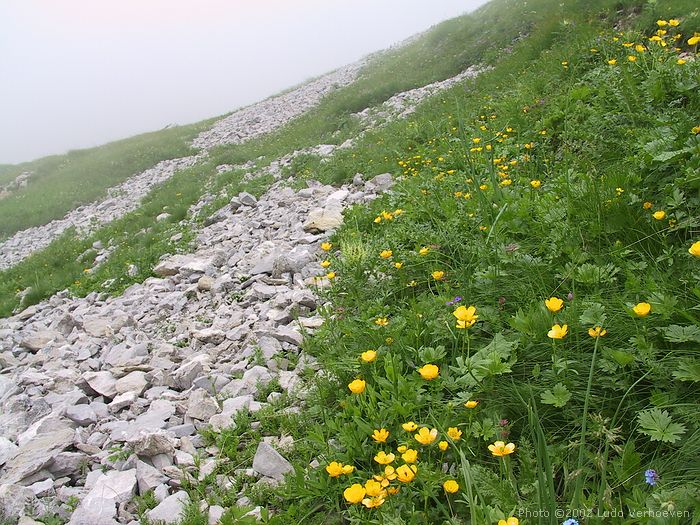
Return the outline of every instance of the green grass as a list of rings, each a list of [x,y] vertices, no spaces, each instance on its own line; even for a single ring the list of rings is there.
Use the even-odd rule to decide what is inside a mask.
[[[0,165],[0,185],[12,180],[23,171],[30,171],[34,173],[27,187],[0,201],[0,239],[10,236],[16,232],[34,226],[41,225],[62,217],[69,211],[79,206],[96,200],[105,195],[108,188],[115,186],[138,173],[152,167],[160,161],[186,156],[197,152],[189,146],[190,141],[200,132],[209,127],[213,121],[209,120],[194,124],[174,127],[140,135],[93,148],[71,151],[63,155],[51,156],[15,165]]]
[[[700,419],[696,384],[700,379],[700,259],[687,252],[700,238],[700,135],[692,129],[700,125],[699,64],[691,60],[679,65],[677,52],[649,41],[659,18],[681,17],[682,51],[695,52],[683,42],[700,28],[700,16],[693,2],[570,2],[537,4],[543,16],[529,28],[529,36],[504,55],[493,70],[422,105],[412,118],[370,133],[352,149],[322,163],[311,155],[297,159],[289,174],[332,182],[346,182],[358,171],[371,176],[388,170],[401,178],[394,193],[348,213],[329,257],[337,277],[326,297],[333,306],[325,325],[308,343],[329,374],[315,379],[316,389],[305,410],[306,427],[292,434],[322,465],[314,470],[304,458],[283,488],[255,500],[276,512],[269,523],[407,523],[494,524],[510,516],[520,516],[522,525],[560,523],[577,512],[590,516],[579,523],[699,523]],[[343,490],[382,473],[373,456],[380,450],[396,453],[401,444],[418,449],[418,474],[412,482],[391,481],[399,492],[373,511],[344,501]],[[420,445],[401,425],[409,421],[438,430],[439,436],[432,445]],[[476,305],[478,321],[467,330],[458,330],[453,313],[459,305]],[[516,453],[498,459],[487,446],[499,439],[516,444]],[[353,473],[332,479],[323,468],[333,460],[356,467]],[[429,382],[417,370],[428,363],[439,366],[439,376]],[[366,391],[354,396],[345,386],[358,377],[366,381]],[[554,324],[568,324],[568,334],[561,340],[547,337]],[[386,445],[373,442],[370,434],[381,427],[391,431]],[[552,296],[564,299],[561,311],[549,312],[543,301]],[[632,309],[639,302],[651,303],[651,314],[640,318]],[[644,482],[646,469],[656,470],[660,481],[653,487]],[[441,485],[453,478],[461,488],[448,496]],[[362,363],[360,353],[377,349],[376,362]],[[597,325],[607,329],[605,337],[593,338],[587,333]],[[644,52],[622,46],[624,42],[645,43]],[[448,428],[459,428],[461,437],[449,437]],[[550,511],[549,517],[531,517],[539,510]],[[465,408],[466,400],[479,400],[476,408]],[[447,451],[436,448],[439,440],[447,441]],[[377,318],[388,318],[387,326],[377,326]],[[378,254],[391,249],[388,260]]]

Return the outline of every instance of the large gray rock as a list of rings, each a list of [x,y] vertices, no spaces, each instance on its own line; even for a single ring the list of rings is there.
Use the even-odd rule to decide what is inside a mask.
[[[135,392],[138,396],[145,390],[148,385],[145,372],[141,371],[133,371],[116,381],[115,388],[117,393],[120,394],[128,392]]]
[[[215,399],[202,389],[198,389],[191,394],[188,401],[188,406],[186,415],[193,419],[207,421],[215,414],[219,411],[219,407]]]
[[[20,344],[20,346],[34,353],[49,346],[52,342],[59,340],[64,340],[61,334],[55,331],[49,330],[45,330],[36,332],[23,338]]]
[[[116,312],[107,318],[97,317],[91,317],[83,320],[83,328],[85,332],[94,337],[101,338],[111,336],[119,332],[123,327],[132,323],[133,319],[127,314],[123,312]]]
[[[279,480],[283,479],[284,474],[293,470],[292,465],[271,446],[265,442],[261,442],[258,446],[253,461],[253,469],[260,474]]]
[[[183,491],[180,491],[166,498],[157,506],[153,509],[147,512],[147,516],[152,522],[168,524],[168,525],[178,523],[184,510],[185,506],[189,500],[187,493]]]
[[[328,202],[324,208],[316,208],[310,212],[306,221],[303,225],[304,231],[315,233],[325,232],[339,227],[343,222],[343,214],[342,216],[343,207],[341,202],[334,200]]]
[[[140,456],[150,457],[162,454],[168,454],[170,455],[174,453],[174,447],[170,438],[164,434],[159,432],[155,432],[136,437],[130,442],[133,447],[133,452]]]
[[[74,436],[74,430],[66,428],[58,428],[51,432],[38,435],[20,447],[15,456],[11,458],[6,472],[0,479],[0,483],[7,484],[16,484],[38,472],[51,463],[56,455],[72,445]]]
[[[19,449],[17,445],[5,437],[0,436],[0,468],[11,458],[16,454]]]
[[[139,460],[136,465],[136,475],[138,486],[139,494],[143,495],[145,493],[150,490],[154,490],[158,486],[168,481],[167,477],[154,467],[144,462]]]
[[[79,405],[76,405],[66,408],[65,416],[72,421],[81,426],[87,426],[96,423],[97,419],[97,416],[95,412],[90,406],[83,404]]]
[[[100,371],[96,372],[85,372],[82,376],[91,389],[99,394],[109,398],[113,398],[117,395],[116,385],[117,381],[111,373],[107,371]]]
[[[13,518],[23,516],[27,510],[32,508],[36,498],[34,493],[30,488],[15,484],[4,484],[0,486],[0,517]]]

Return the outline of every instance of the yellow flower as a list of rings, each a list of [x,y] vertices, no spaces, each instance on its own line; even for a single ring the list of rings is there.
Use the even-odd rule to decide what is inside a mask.
[[[403,424],[402,423],[402,427],[405,431],[409,432],[413,432],[417,429],[417,425],[414,421],[410,421]]]
[[[381,496],[378,496],[370,498],[366,498],[362,499],[362,503],[365,507],[369,509],[378,507],[382,505],[385,501],[385,495]]]
[[[675,27],[677,27],[679,24],[680,26],[680,20],[676,19],[670,19],[668,22],[670,26]]]
[[[700,33],[694,33],[694,36],[688,39],[687,43],[689,44],[687,45],[693,46],[699,43],[700,43]]]
[[[417,468],[416,465],[408,465],[404,464],[396,469],[397,478],[400,482],[405,483],[411,482],[414,479],[417,472]]]
[[[380,318],[375,319],[374,323],[379,326],[387,326],[389,323],[388,319],[384,317],[380,317]]]
[[[324,268],[330,267],[331,263],[329,260],[325,260],[320,263],[320,265]]]
[[[503,179],[505,180],[501,181],[500,185],[505,187],[508,186],[512,185],[512,180],[510,179]]]
[[[382,250],[384,251],[380,252],[380,257],[386,259],[390,258],[393,254],[392,250]]]
[[[465,329],[469,328],[475,324],[478,319],[478,315],[476,315],[476,307],[474,306],[464,307],[466,306],[460,306],[453,312],[453,316],[457,319],[456,327],[460,329]]]
[[[446,492],[452,494],[456,493],[459,489],[459,484],[454,480],[447,480],[443,483],[443,487],[445,491]]]
[[[431,273],[432,278],[439,281],[443,279],[445,275],[445,273],[444,271],[436,270]]]
[[[591,337],[596,338],[605,336],[607,334],[607,330],[599,326],[595,326],[594,328],[589,328],[588,331],[588,335]]]
[[[348,474],[352,473],[355,469],[355,467],[351,465],[343,465],[342,468],[342,473],[344,474]]]
[[[432,380],[439,376],[439,367],[433,364],[427,364],[422,367],[418,369],[418,371],[422,378],[426,380]]]
[[[444,452],[445,451],[449,448],[449,445],[447,441],[440,441],[438,444],[438,448],[442,451]]]
[[[632,62],[636,62],[637,58],[636,56],[630,55],[627,57],[628,61]]]
[[[531,180],[530,183],[531,187],[536,189],[540,187],[541,185],[541,181],[538,179],[533,179],[535,180]]]
[[[334,461],[329,464],[325,468],[330,477],[336,478],[343,474],[343,464]]]
[[[382,217],[381,216],[377,216],[374,220],[374,223],[378,223],[377,224],[381,223],[382,219]]]
[[[372,497],[376,497],[380,496],[383,492],[383,488],[379,482],[373,479],[366,480],[365,487],[366,495]]]
[[[659,220],[663,220],[666,216],[666,215],[665,211],[661,210],[654,212],[652,215],[654,219]]]
[[[371,436],[376,442],[381,443],[385,443],[389,436],[389,434],[388,430],[382,428],[378,430],[374,430],[373,434]]]
[[[632,309],[635,314],[639,317],[646,317],[650,313],[652,308],[650,303],[645,302],[641,302],[636,305]]]
[[[551,297],[545,300],[545,304],[548,310],[553,313],[559,312],[562,308],[564,303],[562,299],[555,297]]]
[[[395,454],[391,453],[385,453],[384,451],[380,451],[374,456],[374,460],[378,463],[382,465],[386,465],[393,462],[395,458]]]
[[[463,432],[456,427],[449,427],[447,433],[447,434],[453,441],[457,441],[461,439],[462,433]]]
[[[518,518],[514,517],[510,517],[506,519],[508,520],[499,520],[498,525],[519,525],[519,521]]]
[[[473,138],[472,141],[475,144],[479,144],[481,142],[481,138]]]
[[[484,184],[483,184],[479,186],[479,189],[483,191],[487,190],[488,189],[488,185]]]
[[[352,393],[356,394],[360,394],[364,392],[366,386],[366,382],[364,380],[358,379],[354,379],[349,385],[348,383],[348,387]]]
[[[374,350],[368,350],[366,351],[361,353],[361,358],[363,362],[369,363],[373,362],[376,358],[378,353]]]
[[[686,60],[681,58],[680,58],[676,60],[677,65],[682,65],[686,64]]]
[[[668,25],[668,21],[660,19],[655,23],[660,27],[663,27],[667,25]]]
[[[406,285],[409,287],[416,287],[417,285],[417,281],[413,280]]]
[[[641,53],[646,51],[646,49],[643,45],[639,44],[635,45],[635,51]]]
[[[494,456],[501,457],[511,454],[515,451],[516,446],[512,443],[505,444],[505,442],[501,441],[497,441],[492,444],[488,446],[488,448]]]
[[[332,271],[326,274],[326,278],[330,280],[334,279],[336,277],[336,273]]]
[[[611,59],[606,62],[610,65],[615,65],[617,64],[617,60],[615,59]]]
[[[345,489],[343,493],[345,500],[352,504],[356,504],[361,502],[364,498],[366,494],[366,490],[362,485],[358,484],[354,484],[349,487]]]
[[[424,256],[428,254],[430,250],[429,249],[428,247],[424,247],[420,248],[419,252],[418,252],[420,256]]]
[[[652,208],[653,207],[653,203],[647,201],[643,203],[643,209],[647,210]]]
[[[437,429],[430,429],[426,427],[422,427],[414,437],[418,442],[424,445],[428,445],[432,443],[436,440],[438,432]]]
[[[471,409],[475,408],[478,404],[479,402],[475,400],[471,400],[464,403],[465,408]]]
[[[392,481],[396,479],[396,475],[394,467],[390,466],[391,465],[386,465],[383,474],[375,475],[374,474],[373,479],[379,482],[382,487],[387,487],[390,483]]]
[[[693,255],[697,257],[700,257],[700,241],[696,241],[696,242],[692,244],[688,251],[691,255]]]
[[[401,456],[405,463],[415,463],[417,460],[418,451],[414,449],[406,449],[402,454]]]
[[[548,333],[548,337],[555,339],[563,339],[567,335],[568,331],[568,326],[569,325],[565,324],[561,326],[559,324],[555,324]]]
[[[332,246],[332,244],[328,242],[325,242],[321,244],[321,249],[326,252],[331,250]]]
[[[403,263],[401,262],[395,262],[394,265],[396,269],[401,269],[403,265]]]
[[[700,134],[700,125],[692,128],[691,131],[694,134]]]

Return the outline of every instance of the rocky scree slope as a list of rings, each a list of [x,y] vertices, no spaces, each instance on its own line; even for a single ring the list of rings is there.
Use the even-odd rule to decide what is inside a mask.
[[[72,525],[136,523],[134,495],[153,491],[159,504],[148,513],[149,519],[175,523],[189,496],[182,488],[185,478],[194,476],[195,457],[201,458],[199,478],[215,470],[219,450],[206,446],[197,430],[227,428],[238,411],[248,409],[255,412],[280,394],[272,393],[263,403],[256,400],[257,391],[274,379],[299,405],[305,396],[299,373],[315,361],[300,350],[303,330],[311,333],[324,322],[315,312],[319,304],[313,288],[329,284],[319,263],[320,243],[341,223],[343,206],[368,201],[393,185],[387,173],[365,183],[357,176],[354,185],[338,188],[313,183],[297,192],[277,182],[260,200],[247,193],[236,196],[223,212],[225,218],[200,230],[195,254],[167,256],[154,270],[162,277],[147,279],[115,299],[94,293],[84,298],[70,298],[63,292],[0,323],[0,511],[9,516],[60,514]],[[291,466],[279,453],[290,439],[270,437],[260,444],[251,468],[241,470],[252,483],[276,483]],[[115,447],[128,452],[114,462]],[[213,523],[224,509],[211,508]],[[70,501],[81,502],[71,514]],[[231,482],[222,476],[218,485],[225,486]]]

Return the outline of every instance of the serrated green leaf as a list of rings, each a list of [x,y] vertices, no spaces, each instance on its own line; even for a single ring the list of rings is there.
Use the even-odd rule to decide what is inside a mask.
[[[622,367],[626,366],[634,361],[635,358],[633,354],[626,352],[622,350],[612,350],[609,352],[609,356]]]
[[[673,343],[696,342],[700,343],[700,328],[694,325],[686,326],[672,325],[662,329],[664,336],[666,340]]]
[[[606,320],[605,309],[603,305],[596,303],[592,303],[585,309],[580,317],[580,322],[584,325],[603,326]]]
[[[557,383],[552,390],[547,390],[541,394],[540,398],[542,403],[552,405],[560,408],[566,405],[571,397],[571,394],[565,386],[561,383]]]
[[[652,441],[658,441],[672,443],[678,441],[687,429],[682,424],[674,423],[668,411],[655,408],[638,413],[637,419],[640,427],[639,432],[650,437]]]
[[[696,382],[700,381],[700,361],[692,359],[686,359],[680,361],[677,368],[673,373],[673,376],[680,381],[685,381]]]

